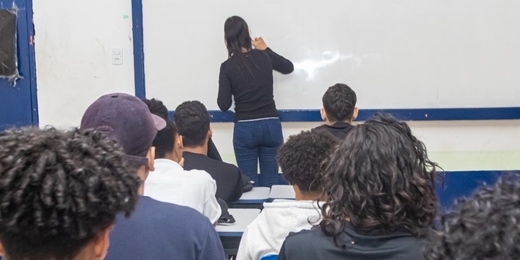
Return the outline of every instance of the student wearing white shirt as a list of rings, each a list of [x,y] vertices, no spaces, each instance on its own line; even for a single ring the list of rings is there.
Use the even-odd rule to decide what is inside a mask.
[[[295,192],[295,200],[276,200],[271,203],[264,203],[264,209],[259,215],[245,230],[240,243],[237,256],[237,260],[255,260],[269,254],[278,254],[285,239],[289,233],[311,228],[313,224],[318,224],[321,217],[321,213],[316,201],[323,193],[321,181],[322,162],[328,158],[337,142],[336,138],[324,130],[312,130],[310,131],[303,131],[299,134],[291,136],[278,152],[278,161],[286,180],[292,185]]]
[[[183,162],[182,153],[182,136],[178,135],[175,125],[170,120],[165,119],[167,123],[166,127],[158,132],[153,144],[155,147],[155,170],[149,174],[148,178],[145,183],[145,195],[160,201],[187,206],[195,209],[207,217],[213,223],[217,223],[221,213],[221,209],[216,198],[216,183],[207,172],[200,170],[195,170],[185,171],[182,166]],[[157,105],[163,106],[161,101],[153,100],[148,100],[147,103],[152,113]]]

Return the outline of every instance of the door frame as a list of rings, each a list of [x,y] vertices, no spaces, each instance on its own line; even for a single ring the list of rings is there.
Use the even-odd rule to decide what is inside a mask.
[[[10,2],[11,6],[1,5],[0,8],[11,8],[15,9],[17,13],[16,21],[17,29],[16,27],[17,53],[17,65],[22,81],[29,86],[29,97],[27,97],[28,102],[30,102],[30,110],[31,118],[30,122],[23,122],[34,126],[38,126],[39,120],[38,110],[37,89],[36,73],[35,54],[34,28],[33,17],[33,4],[32,0],[14,0]],[[16,109],[13,109],[12,113],[16,113]]]

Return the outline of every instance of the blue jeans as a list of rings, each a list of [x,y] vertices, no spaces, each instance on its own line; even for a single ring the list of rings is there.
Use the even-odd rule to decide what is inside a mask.
[[[283,137],[281,123],[280,119],[264,119],[254,121],[236,122],[234,126],[233,144],[237,163],[239,168],[242,173],[248,176],[255,182],[255,186],[271,186],[278,183],[278,165],[276,159],[277,152],[280,146],[283,142]],[[260,166],[260,174],[257,173],[258,165],[258,161]]]

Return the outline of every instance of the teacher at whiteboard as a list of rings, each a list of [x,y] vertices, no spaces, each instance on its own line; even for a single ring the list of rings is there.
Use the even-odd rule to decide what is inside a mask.
[[[235,105],[233,143],[237,164],[242,173],[247,175],[255,182],[255,186],[270,186],[278,183],[278,165],[276,159],[277,150],[283,142],[283,137],[281,124],[275,104],[273,93],[273,69],[286,75],[294,70],[292,62],[277,54],[269,48],[261,37],[253,39],[250,37],[248,25],[241,17],[233,16],[226,20],[224,27],[225,35],[225,42],[228,52],[228,59],[221,64],[219,79],[219,88],[217,101],[220,109],[225,112],[231,108],[233,98]],[[257,173],[258,161],[260,166],[260,174]]]

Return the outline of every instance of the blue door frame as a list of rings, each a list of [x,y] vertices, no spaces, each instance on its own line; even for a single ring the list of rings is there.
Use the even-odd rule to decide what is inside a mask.
[[[0,79],[0,131],[10,127],[17,126],[38,125],[38,112],[36,88],[36,72],[35,63],[34,34],[33,17],[32,0],[0,0],[0,9],[14,9],[17,13],[17,46],[18,68],[21,78],[17,80],[14,86],[5,79]]]

